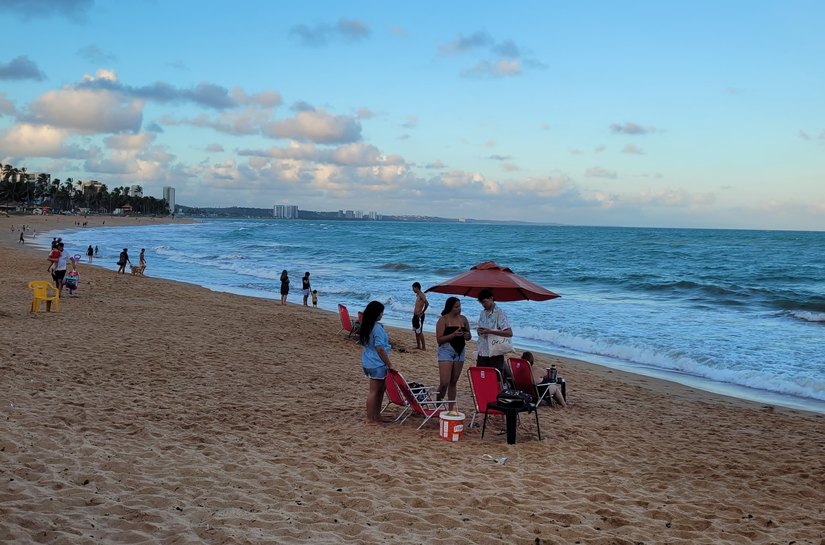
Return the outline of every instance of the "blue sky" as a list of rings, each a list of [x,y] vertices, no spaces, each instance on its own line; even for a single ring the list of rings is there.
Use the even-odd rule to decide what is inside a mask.
[[[270,207],[290,203],[309,210],[352,209],[385,213],[604,225],[825,230],[825,3],[816,1],[566,2],[315,2],[211,1],[0,0],[0,161],[58,177],[101,181],[110,187],[141,184],[146,194],[160,197],[162,185],[175,186],[179,205]]]

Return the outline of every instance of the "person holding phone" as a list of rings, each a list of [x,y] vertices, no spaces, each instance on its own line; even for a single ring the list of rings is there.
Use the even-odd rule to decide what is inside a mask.
[[[436,325],[436,338],[438,345],[439,385],[437,400],[442,400],[446,395],[448,400],[454,401],[456,397],[456,386],[461,374],[465,357],[465,343],[472,338],[469,323],[466,317],[461,314],[461,301],[456,297],[449,297],[445,303],[444,309]],[[454,403],[450,403],[450,410],[454,410]]]

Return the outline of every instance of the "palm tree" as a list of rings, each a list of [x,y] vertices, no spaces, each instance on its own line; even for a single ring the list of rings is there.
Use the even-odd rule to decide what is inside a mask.
[[[57,197],[59,190],[61,182],[60,178],[56,178],[51,181],[49,189],[50,200],[49,205],[52,208],[56,208]]]
[[[39,199],[39,204],[42,204],[43,200],[48,193],[50,174],[40,173],[37,177],[35,184],[35,188],[34,195],[36,200]]]
[[[26,198],[26,204],[28,205],[31,200],[31,193],[30,188],[27,171],[26,167],[21,167],[18,177],[18,181],[23,182],[24,186]]]
[[[11,164],[5,164],[2,168],[2,180],[4,181],[8,181],[10,180],[12,176],[12,172],[16,170]]]
[[[63,183],[58,192],[59,201],[63,203],[61,207],[68,210],[71,206],[71,202],[73,190],[74,183],[73,178],[67,178]]]

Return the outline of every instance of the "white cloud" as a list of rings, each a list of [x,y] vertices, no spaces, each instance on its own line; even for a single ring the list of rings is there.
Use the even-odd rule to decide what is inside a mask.
[[[612,179],[617,178],[617,173],[614,171],[610,171],[601,167],[596,166],[589,168],[585,171],[585,175],[589,177],[611,178]]]
[[[22,123],[13,126],[0,136],[0,148],[5,155],[25,157],[27,156],[40,157],[67,158],[80,158],[86,156],[86,152],[74,145],[67,145],[66,141],[69,136],[69,132],[63,129],[45,125]]]
[[[639,124],[632,122],[625,122],[624,124],[614,123],[610,125],[610,131],[614,133],[621,134],[643,135],[645,134],[658,132],[655,127],[645,127]]]
[[[644,151],[640,148],[633,144],[626,144],[622,150],[622,153],[631,154],[635,154],[640,155],[644,154]]]
[[[332,115],[322,110],[297,112],[294,118],[269,122],[264,128],[265,134],[278,138],[287,138],[302,141],[309,141],[328,144],[354,142],[361,139],[361,125],[355,118],[341,115]]]
[[[13,102],[9,99],[5,93],[0,92],[0,115],[12,115],[16,113],[16,108]]]
[[[136,134],[125,134],[113,135],[105,138],[104,142],[108,148],[114,149],[135,150],[143,149],[154,140],[156,135],[152,133],[140,133]]]
[[[47,92],[30,104],[29,109],[38,123],[72,130],[84,133],[115,133],[125,131],[136,132],[141,128],[144,102],[139,100],[124,100],[118,93],[102,90],[75,89],[66,87],[60,90]]]

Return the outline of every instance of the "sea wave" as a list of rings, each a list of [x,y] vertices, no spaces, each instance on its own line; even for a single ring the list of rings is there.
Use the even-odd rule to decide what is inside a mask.
[[[556,330],[545,330],[529,327],[519,328],[518,337],[536,341],[541,341],[579,353],[585,356],[594,354],[616,360],[620,363],[630,363],[657,369],[662,369],[718,382],[795,396],[825,401],[825,379],[813,371],[804,374],[784,375],[775,371],[766,372],[761,370],[714,367],[710,361],[703,362],[676,351],[665,351],[603,339],[586,338]]]
[[[396,271],[402,271],[414,269],[412,266],[405,263],[384,263],[380,268],[385,270]]]
[[[793,317],[807,322],[825,322],[825,313],[821,312],[799,311],[789,311],[788,314]]]

